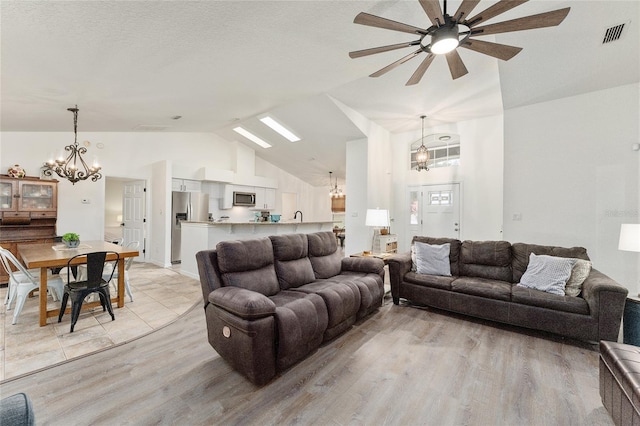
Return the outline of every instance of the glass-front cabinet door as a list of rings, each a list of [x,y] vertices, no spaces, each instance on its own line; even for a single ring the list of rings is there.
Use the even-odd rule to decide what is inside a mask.
[[[19,210],[26,211],[55,211],[57,208],[56,202],[57,202],[56,186],[52,183],[44,182],[32,183],[24,181],[20,183]]]
[[[17,182],[4,181],[0,183],[0,211],[9,211],[17,209]]]

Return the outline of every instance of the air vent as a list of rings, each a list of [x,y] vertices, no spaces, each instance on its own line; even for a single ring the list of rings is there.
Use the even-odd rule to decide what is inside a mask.
[[[617,40],[619,40],[622,34],[625,24],[623,23],[606,29],[602,44],[606,44]]]
[[[156,132],[163,131],[169,128],[169,126],[157,125],[138,125],[132,130],[141,131],[149,131]]]

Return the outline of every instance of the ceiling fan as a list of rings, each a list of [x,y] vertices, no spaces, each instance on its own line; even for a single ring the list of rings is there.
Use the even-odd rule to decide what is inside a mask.
[[[405,85],[416,85],[422,78],[436,56],[445,55],[453,80],[469,73],[456,49],[462,47],[503,60],[509,60],[522,50],[522,48],[474,39],[477,37],[508,32],[556,26],[562,22],[570,11],[570,7],[487,25],[483,25],[489,20],[528,1],[529,0],[501,0],[474,16],[468,17],[480,0],[463,0],[453,16],[447,13],[447,0],[443,1],[444,10],[440,8],[439,0],[418,0],[432,25],[425,29],[362,12],[355,17],[354,23],[418,35],[419,39],[413,41],[349,52],[351,59],[418,45],[418,49],[370,75],[377,78],[424,52],[426,57]]]

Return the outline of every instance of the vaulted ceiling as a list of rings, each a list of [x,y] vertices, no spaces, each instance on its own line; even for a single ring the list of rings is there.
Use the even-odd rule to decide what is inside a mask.
[[[364,136],[341,112],[333,98],[394,133],[420,129],[420,115],[427,114],[427,126],[496,114],[506,109],[640,81],[639,42],[640,1],[530,1],[491,20],[497,22],[570,6],[569,16],[557,27],[486,36],[486,40],[523,47],[523,51],[507,63],[466,49],[458,49],[470,73],[453,81],[443,57],[436,58],[419,85],[404,86],[422,59],[415,59],[376,79],[368,75],[407,54],[410,50],[388,52],[352,60],[347,52],[415,39],[408,34],[353,24],[354,17],[362,11],[423,28],[431,25],[417,0],[367,1],[1,1],[1,65],[0,125],[2,131],[72,131],[72,121],[65,108],[79,104],[79,131],[118,131],[211,132],[229,140],[238,140],[256,149],[256,154],[314,185],[326,185],[328,170],[344,177],[345,142]],[[297,143],[288,142],[260,124],[258,118],[270,114],[303,138]],[[261,149],[230,130],[237,125],[248,127],[272,143],[273,148]],[[606,28],[626,23],[620,40],[603,45],[602,41]],[[473,12],[481,11],[496,1],[482,0]],[[461,1],[448,1],[448,10],[455,10]]]

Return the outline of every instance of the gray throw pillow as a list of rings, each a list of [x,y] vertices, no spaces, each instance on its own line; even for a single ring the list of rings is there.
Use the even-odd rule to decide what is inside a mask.
[[[574,259],[576,261],[572,269],[571,275],[565,286],[565,294],[568,296],[577,296],[581,293],[582,289],[582,285],[588,276],[590,272],[593,264],[589,261],[581,259]]]
[[[449,258],[450,250],[450,244],[448,243],[440,245],[432,245],[415,241],[414,245],[416,264],[416,272],[419,274],[423,274],[445,276],[451,276],[451,271]]]
[[[537,255],[531,253],[529,259],[529,263],[525,272],[522,277],[518,286],[544,291],[553,294],[565,296],[565,286],[571,275],[572,269],[577,259],[573,259],[544,255]]]

